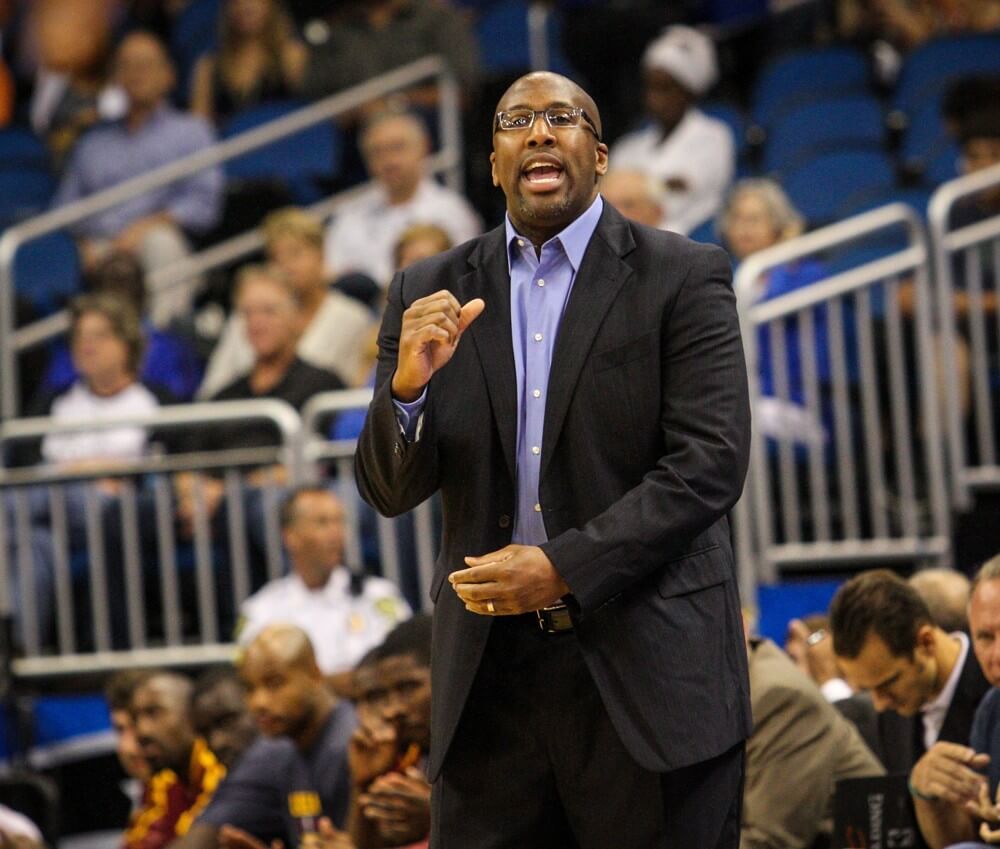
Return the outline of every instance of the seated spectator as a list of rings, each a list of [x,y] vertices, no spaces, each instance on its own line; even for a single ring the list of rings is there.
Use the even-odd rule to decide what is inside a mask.
[[[873,570],[856,576],[839,587],[830,608],[834,653],[849,683],[857,689],[870,691],[878,717],[884,765],[890,773],[907,772],[915,792],[924,792],[929,779],[948,761],[956,743],[967,747],[974,713],[989,687],[965,633],[947,633],[934,624],[926,604],[907,582],[889,570]]]
[[[454,244],[452,238],[443,227],[433,224],[416,223],[407,228],[399,235],[393,250],[393,263],[396,271],[402,270],[418,260],[428,258],[451,248]]]
[[[304,362],[296,353],[299,336],[303,321],[301,297],[291,283],[277,270],[252,265],[244,267],[238,276],[235,295],[237,311],[246,328],[247,337],[255,356],[250,371],[209,397],[213,401],[273,398],[285,401],[299,411],[314,394],[345,388],[343,382],[334,374]],[[262,448],[276,444],[273,426],[265,421],[203,428],[192,441],[191,449],[203,451]],[[175,477],[178,520],[190,532],[198,506],[195,485],[199,479],[204,486],[204,507],[209,517],[215,515],[222,501],[225,487],[221,478],[189,472]],[[283,485],[287,473],[283,465],[259,468],[246,477],[253,486]],[[262,523],[253,521],[252,528]]]
[[[404,112],[384,112],[371,119],[362,132],[360,140],[361,151],[374,184],[339,209],[327,233],[325,253],[327,267],[338,275],[354,271],[364,272],[387,288],[393,269],[393,248],[402,232],[415,223],[434,224],[445,230],[456,245],[481,233],[481,220],[463,196],[441,185],[426,174],[430,144],[426,129],[418,116]]]
[[[140,377],[144,385],[153,387],[179,401],[191,400],[201,380],[202,367],[191,345],[185,339],[170,331],[157,328],[150,320],[143,320],[142,327],[146,342]],[[143,268],[137,258],[129,253],[116,251],[110,253],[99,262],[90,276],[90,290],[95,293],[108,293],[133,305],[138,316],[145,316],[147,299]],[[52,350],[46,372],[41,385],[43,391],[60,392],[69,387],[78,377],[68,345],[59,343]]]
[[[410,615],[410,609],[393,583],[382,578],[354,573],[343,563],[344,511],[340,501],[329,490],[316,486],[299,488],[288,495],[281,511],[282,534],[291,568],[289,574],[267,584],[245,601],[241,609],[241,626],[238,637],[241,644],[248,644],[268,625],[281,622],[297,625],[307,633],[315,649],[317,663],[325,675],[331,676],[348,671],[398,623]]]
[[[191,710],[192,724],[197,735],[204,739],[218,760],[230,771],[245,751],[251,746],[258,736],[256,725],[246,703],[247,692],[245,684],[231,666],[209,668],[196,679],[192,693]]]
[[[68,164],[54,201],[56,207],[71,203],[210,146],[215,137],[205,120],[180,113],[166,99],[176,79],[165,47],[150,33],[134,32],[124,38],[115,55],[115,77],[128,97],[128,110],[123,120],[96,128],[79,142]],[[179,260],[191,253],[187,233],[204,233],[218,221],[224,180],[220,168],[212,168],[130,200],[81,221],[75,227],[85,269],[91,269],[111,248],[136,254],[147,272]],[[198,282],[189,280],[168,290],[152,293],[152,319],[159,325],[188,311]]]
[[[627,218],[650,227],[659,228],[663,222],[666,205],[666,190],[657,178],[639,171],[621,170],[609,171],[602,179],[600,191],[605,200],[613,206]]]
[[[235,114],[250,107],[273,100],[290,99],[301,81],[306,61],[306,48],[296,39],[291,21],[278,0],[226,0],[221,4],[219,30],[219,48],[217,52],[204,54],[194,67],[190,111],[220,125]]]
[[[935,624],[947,632],[969,632],[968,607],[970,595],[970,581],[966,575],[954,569],[944,568],[930,568],[916,572],[907,580],[925,602]]]
[[[110,678],[105,688],[105,698],[108,704],[112,727],[116,737],[116,756],[127,778],[122,784],[122,791],[131,800],[133,811],[139,807],[145,787],[151,777],[151,770],[139,744],[131,711],[132,698],[137,687],[149,677],[149,673],[141,670],[122,670]]]
[[[350,778],[348,768],[348,745],[356,724],[355,712],[347,701],[336,702],[319,669],[307,633],[292,625],[272,625],[261,632],[245,651],[239,670],[247,685],[249,706],[262,735],[244,754],[185,838],[175,843],[173,849],[214,849],[219,845],[241,845],[246,849],[266,849],[272,839],[280,838],[289,849],[304,845],[307,838],[318,831],[320,817],[328,817],[340,828],[344,824],[350,796]]]
[[[860,737],[856,728],[825,700],[822,694],[776,645],[767,640],[752,639],[748,641],[753,730],[747,742],[746,773],[740,843],[741,849],[811,849],[821,837],[829,838],[833,830],[832,803],[837,780],[882,775],[884,770]]]
[[[141,749],[153,773],[145,789],[140,807],[134,814],[124,837],[123,849],[159,849],[187,832],[196,818],[203,812],[226,774],[226,769],[215,757],[203,739],[197,736],[191,723],[190,706],[192,687],[190,680],[175,673],[157,672],[135,688],[132,700],[131,711]]]
[[[666,212],[661,228],[688,234],[718,211],[734,173],[735,147],[731,132],[726,124],[703,113],[695,104],[714,84],[718,76],[714,44],[708,37],[689,27],[673,25],[647,47],[643,58],[645,102],[652,121],[648,126],[626,135],[613,145],[610,152],[611,169],[639,171],[660,180],[667,192]]]
[[[909,50],[936,36],[973,31],[987,32],[1000,27],[1000,3],[995,0],[876,0],[869,6],[877,32],[902,50]]]
[[[351,740],[350,761],[353,792],[350,818],[350,832],[356,849],[425,845],[430,829],[430,785],[422,769],[430,743],[431,678],[430,673],[431,621],[429,616],[419,615],[395,628],[380,645],[368,654],[355,673],[355,696],[359,725]]]
[[[1000,799],[996,796],[1000,777],[1000,689],[1000,591],[1000,554],[983,565],[973,579],[968,610],[974,651],[992,687],[976,711],[968,746],[952,746],[950,758],[943,762],[935,774],[928,775],[920,785],[913,785],[919,824],[923,835],[931,849],[937,849],[959,840],[970,840],[978,829],[982,838],[994,846],[999,835],[995,830],[1000,822]],[[986,845],[962,843],[962,847]],[[988,780],[984,780],[982,772],[985,768]]]
[[[728,195],[717,224],[720,237],[737,264],[748,256],[801,234],[806,224],[785,193],[775,181],[765,178],[750,178],[738,182]],[[757,338],[761,391],[766,397],[755,411],[762,431],[773,437],[789,437],[805,443],[824,440],[823,423],[812,420],[804,406],[805,392],[800,354],[798,319],[790,316],[785,323],[785,361],[789,398],[776,399],[771,333],[766,325],[760,327]],[[772,269],[758,281],[758,300],[769,300],[814,283],[826,276],[824,264],[812,259],[801,259]],[[814,309],[814,330],[817,378],[822,382],[830,380],[829,350],[824,306]]]
[[[296,350],[299,357],[309,364],[335,373],[346,383],[353,381],[367,334],[372,322],[372,314],[354,299],[330,287],[324,267],[322,225],[318,219],[306,211],[290,208],[269,214],[263,225],[268,259],[281,271],[295,290],[301,302],[303,327]],[[208,398],[251,368],[254,357],[243,320],[237,313],[230,317],[211,356],[204,381],[199,391],[199,398]]]
[[[447,4],[418,0],[368,0],[361,2],[340,3],[344,10],[331,25],[326,39],[310,47],[302,91],[307,98],[316,99],[364,82],[386,72],[429,55],[442,55],[468,97],[476,81],[478,62],[475,40],[465,19],[460,12]],[[426,84],[406,92],[407,98],[417,106],[427,107],[437,105],[437,85]]]

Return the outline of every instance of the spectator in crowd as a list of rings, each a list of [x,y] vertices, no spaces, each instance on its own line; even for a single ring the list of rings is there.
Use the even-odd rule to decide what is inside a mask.
[[[327,233],[326,244],[326,264],[336,275],[358,270],[370,276],[383,286],[387,287],[393,271],[393,247],[403,231],[415,223],[434,224],[445,230],[456,245],[467,240],[481,232],[481,220],[462,195],[440,185],[426,173],[430,144],[426,129],[420,119],[410,112],[382,112],[372,118],[362,131],[360,144],[367,168],[375,184],[340,209]]]
[[[249,644],[267,625],[282,622],[298,625],[309,635],[321,671],[329,676],[348,671],[398,623],[410,615],[410,609],[393,583],[382,578],[355,573],[343,563],[344,510],[338,498],[326,488],[309,486],[295,490],[287,496],[281,511],[282,534],[291,568],[290,573],[265,585],[243,604],[239,642]]]
[[[303,327],[297,343],[297,354],[304,362],[337,374],[346,384],[354,380],[367,333],[372,324],[372,314],[356,300],[330,287],[324,266],[322,225],[316,217],[303,210],[289,208],[269,214],[263,225],[268,259],[286,278],[295,290],[300,301]],[[210,358],[205,378],[198,396],[207,399],[251,368],[255,358],[244,321],[237,311],[226,323],[218,343]]]
[[[140,807],[133,814],[123,842],[124,849],[159,849],[187,832],[196,818],[203,812],[226,774],[226,769],[216,758],[203,739],[196,735],[190,716],[192,685],[189,679],[176,673],[156,672],[136,687],[132,697],[131,711],[140,746],[153,774],[145,789]]]
[[[954,569],[942,568],[932,568],[918,571],[907,580],[925,602],[935,625],[947,632],[969,632],[968,609],[970,594],[970,581],[966,575]]]
[[[455,244],[446,230],[439,225],[416,223],[407,228],[399,235],[393,250],[393,257],[394,267],[396,271],[402,270],[418,260],[428,258],[451,248]]]
[[[105,697],[108,704],[112,728],[116,736],[116,756],[127,778],[122,785],[123,792],[133,804],[133,808],[137,808],[141,801],[144,788],[151,777],[151,770],[139,744],[131,711],[132,698],[136,688],[149,677],[149,672],[138,670],[123,670],[112,676],[105,688]]]
[[[995,0],[873,0],[869,3],[862,0],[839,0],[840,33],[849,38],[861,35],[880,36],[901,50],[907,51],[936,36],[972,31],[986,32],[1000,27],[1000,3]]]
[[[192,723],[196,733],[205,740],[217,759],[229,770],[233,768],[240,757],[253,743],[257,737],[257,728],[246,702],[247,692],[245,684],[234,669],[230,666],[208,668],[195,682],[192,694],[191,711]]]
[[[327,686],[306,633],[294,625],[275,624],[263,630],[247,649],[239,668],[248,689],[248,703],[262,736],[247,750],[185,839],[176,843],[172,849],[213,849],[220,844],[265,849],[273,838],[281,838],[289,849],[302,845],[306,836],[317,833],[320,817],[328,817],[341,828],[345,822],[350,795],[348,745],[356,724],[355,712],[348,701],[337,702]]]
[[[981,834],[985,840],[1000,821],[1000,804],[994,803],[1000,778],[1000,689],[1000,602],[1000,554],[983,564],[972,582],[968,610],[974,652],[991,687],[976,711],[968,746],[950,746],[948,759],[943,760],[935,772],[924,776],[922,783],[912,785],[918,819],[924,837],[931,849],[938,849],[956,841],[972,838],[981,819]],[[987,781],[981,773],[988,765]],[[998,834],[988,841],[995,844]]]
[[[832,803],[836,783],[843,779],[882,775],[884,770],[851,723],[832,707],[805,674],[771,641],[751,638],[748,642],[753,731],[747,742],[746,769],[740,849],[810,849],[822,835],[828,839],[832,831]]]
[[[695,104],[707,93],[718,77],[715,49],[711,39],[694,29],[677,25],[669,28],[646,49],[643,60],[646,108],[652,120],[650,125],[626,135],[613,145],[610,155],[610,168],[641,171],[661,181],[666,190],[666,215],[661,226],[686,235],[716,214],[733,176],[735,164],[735,147],[731,132],[726,124],[703,113]]]
[[[814,614],[801,619],[795,618],[788,623],[785,650],[796,666],[819,686],[825,698],[832,703],[848,698],[853,695],[853,690],[843,678],[843,674],[838,665],[834,654],[830,632],[829,618],[824,614]]]
[[[141,365],[140,379],[144,385],[157,388],[164,395],[180,401],[190,400],[201,382],[202,367],[192,346],[183,338],[167,329],[160,329],[147,319],[143,319],[142,328],[146,343]],[[89,288],[92,293],[106,293],[132,304],[140,317],[146,314],[147,297],[143,267],[135,256],[127,252],[113,251],[100,260],[89,277]],[[78,377],[68,345],[59,344],[53,349],[42,384],[42,391],[61,392],[68,388]]]
[[[450,5],[429,0],[347,0],[343,13],[331,25],[326,40],[310,47],[302,93],[309,98],[318,98],[360,83],[428,55],[443,55],[468,97],[476,81],[478,62],[475,40],[464,17]],[[416,105],[431,106],[437,103],[436,85],[425,85],[407,92],[407,98]]]
[[[425,840],[429,836],[431,787],[421,767],[429,750],[431,698],[430,687],[431,618],[425,615],[418,615],[394,628],[382,644],[367,655],[355,672],[355,696],[359,725],[352,738],[349,758],[353,791],[349,831],[357,849],[406,846]]]
[[[124,37],[115,54],[115,76],[128,98],[128,110],[123,120],[97,128],[80,141],[68,164],[54,201],[57,206],[65,205],[208,147],[214,140],[212,131],[205,120],[178,112],[166,100],[176,78],[164,45],[149,33],[134,32]],[[188,233],[204,233],[217,222],[224,182],[220,168],[209,168],[183,180],[136,197],[86,219],[75,226],[85,269],[91,269],[108,250],[115,249],[137,254],[147,272],[186,257],[190,251]],[[159,325],[188,311],[198,282],[191,280],[152,295],[152,319]]]
[[[126,104],[121,91],[108,84],[107,75],[112,35],[112,17],[105,2],[103,10],[94,3],[66,0],[45,0],[32,4],[28,14],[28,34],[37,46],[39,67],[35,76],[29,111],[31,125],[36,134],[45,140],[58,171],[82,134],[102,119],[116,119],[122,117]]]
[[[237,311],[246,329],[247,337],[255,356],[250,371],[209,397],[213,401],[273,398],[285,401],[299,411],[315,393],[345,388],[343,382],[334,374],[307,363],[297,356],[297,345],[303,320],[301,295],[280,271],[263,266],[251,265],[243,268],[238,276],[235,295]],[[274,427],[266,422],[251,422],[204,428],[192,441],[192,448],[204,451],[217,451],[236,448],[252,449],[275,445]],[[196,484],[200,480],[203,485],[204,508],[210,518],[216,514],[223,498],[224,486],[222,478],[190,472],[175,476],[178,518],[183,529],[191,532],[198,507]],[[257,468],[245,477],[252,487],[284,484],[287,470],[281,464]],[[251,518],[251,531],[257,530],[264,523]]]
[[[194,67],[191,100],[191,111],[220,125],[236,113],[264,102],[290,99],[301,82],[306,60],[306,48],[296,37],[291,19],[277,0],[226,0],[221,5],[219,31],[219,50],[202,55]]]
[[[768,178],[748,178],[737,183],[729,193],[717,221],[718,230],[724,244],[737,264],[749,255],[801,234],[805,228],[805,222],[778,183]],[[755,409],[759,429],[771,437],[789,437],[805,443],[824,440],[823,422],[814,421],[805,407],[805,390],[800,352],[798,319],[792,316],[785,323],[785,365],[789,398],[776,398],[774,359],[772,353],[772,335],[766,326],[761,327],[757,337],[761,392],[766,396]],[[813,284],[827,275],[824,265],[815,259],[803,259],[774,268],[757,280],[757,298],[763,302]],[[830,380],[830,369],[825,308],[817,307],[814,311],[814,330],[817,378],[820,382]]]
[[[849,682],[858,689],[870,691],[878,716],[884,766],[891,773],[908,772],[912,786],[920,789],[948,758],[952,744],[968,745],[974,712],[989,688],[966,634],[959,632],[949,634],[934,624],[926,604],[907,582],[889,570],[874,570],[860,574],[842,585],[834,597],[830,611],[834,653]]]
[[[658,228],[663,224],[666,206],[666,190],[662,183],[655,177],[639,171],[625,170],[609,171],[601,180],[601,195],[627,218],[650,227]]]

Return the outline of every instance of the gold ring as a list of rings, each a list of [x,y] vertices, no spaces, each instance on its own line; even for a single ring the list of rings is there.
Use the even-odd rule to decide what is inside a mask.
[[[491,614],[495,614],[496,612],[494,602],[493,600],[488,600],[486,604],[488,612]]]

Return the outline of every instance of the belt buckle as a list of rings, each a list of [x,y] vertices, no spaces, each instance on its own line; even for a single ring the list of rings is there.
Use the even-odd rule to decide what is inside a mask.
[[[563,603],[554,604],[535,611],[540,630],[549,634],[561,633],[573,629],[573,623],[567,606]]]

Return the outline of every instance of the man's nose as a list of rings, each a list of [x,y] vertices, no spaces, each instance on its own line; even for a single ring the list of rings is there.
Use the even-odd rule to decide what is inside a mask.
[[[527,144],[531,147],[546,145],[552,146],[555,142],[555,137],[544,115],[538,114],[535,118],[528,132]]]

